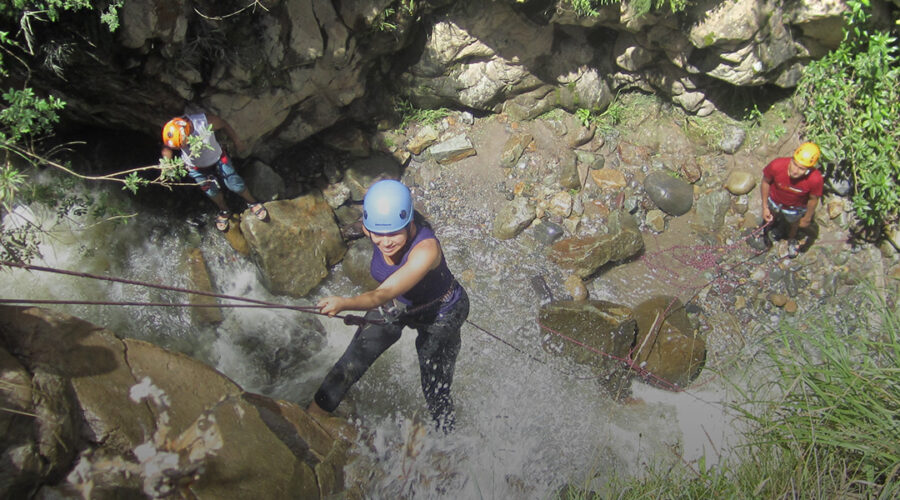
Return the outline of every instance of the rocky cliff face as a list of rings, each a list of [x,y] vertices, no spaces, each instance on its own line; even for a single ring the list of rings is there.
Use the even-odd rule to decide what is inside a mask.
[[[119,11],[122,26],[111,35],[91,17],[67,24],[72,32],[62,37],[43,32],[45,60],[55,47],[67,47],[68,56],[57,62],[56,73],[47,72],[31,80],[67,100],[71,118],[79,121],[138,130],[155,137],[166,120],[192,103],[216,112],[234,124],[254,156],[270,162],[299,142],[328,128],[341,134],[353,129],[345,123],[374,124],[390,104],[387,96],[406,96],[419,106],[445,106],[489,112],[504,111],[516,118],[530,118],[554,108],[603,110],[618,90],[631,88],[661,93],[691,112],[707,115],[720,105],[712,90],[768,85],[790,88],[796,84],[803,66],[839,43],[843,3],[821,0],[785,3],[766,0],[709,0],[680,13],[634,15],[627,3],[605,6],[593,17],[576,17],[569,1],[440,1],[400,3],[383,0],[362,0],[336,3],[313,0],[269,0],[252,3],[231,1],[128,0]]]
[[[155,498],[175,494],[204,498],[318,498],[345,491],[343,471],[354,436],[351,428],[336,417],[315,418],[296,405],[248,393],[217,371],[197,361],[138,340],[124,338],[79,319],[44,309],[0,307],[0,464],[0,497],[24,498],[36,493],[42,498]]]

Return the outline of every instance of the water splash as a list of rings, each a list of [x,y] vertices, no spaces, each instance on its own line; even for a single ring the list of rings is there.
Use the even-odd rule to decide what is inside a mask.
[[[400,341],[381,357],[351,391],[337,412],[350,416],[365,433],[356,450],[361,458],[348,468],[348,477],[363,484],[371,497],[440,498],[546,498],[565,484],[590,485],[614,474],[639,475],[649,463],[689,464],[705,454],[708,465],[721,455],[736,432],[725,404],[730,395],[712,383],[701,393],[669,393],[634,382],[634,395],[644,402],[630,407],[613,401],[590,374],[567,359],[551,356],[540,349],[541,332],[535,320],[541,299],[529,283],[534,276],[544,276],[558,298],[565,295],[559,270],[544,259],[540,246],[483,237],[484,221],[447,218],[437,230],[450,265],[472,298],[471,322],[484,326],[540,363],[466,324],[453,389],[458,416],[456,432],[448,436],[431,430],[420,386],[413,331],[407,329]],[[305,405],[351,339],[354,329],[339,322],[290,311],[261,309],[225,309],[223,323],[199,326],[185,309],[100,306],[60,306],[62,310],[124,335],[145,339],[206,361],[247,389]],[[190,288],[181,257],[191,246],[203,250],[217,293],[306,306],[325,295],[357,292],[339,268],[305,300],[272,295],[263,288],[252,262],[236,254],[214,230],[196,228],[140,213],[134,225],[107,226],[85,216],[61,222],[43,245],[40,264]],[[69,298],[146,301],[183,301],[169,292],[14,270],[5,272],[2,298]],[[630,293],[636,297],[653,288],[645,276],[635,275]],[[28,215],[47,222],[53,215],[34,208]],[[611,301],[623,298],[610,287]]]

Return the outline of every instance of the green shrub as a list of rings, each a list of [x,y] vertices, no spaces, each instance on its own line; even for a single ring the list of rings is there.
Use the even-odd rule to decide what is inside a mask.
[[[684,10],[687,5],[687,0],[627,0],[627,4],[631,7],[637,16],[643,16],[651,11],[668,9],[672,12],[678,12]],[[620,3],[616,0],[568,0],[575,14],[580,17],[592,17],[600,15],[596,8]]]
[[[807,67],[798,86],[797,97],[801,100],[808,129],[808,138],[821,146],[823,163],[827,164],[833,177],[852,181],[854,188],[853,203],[857,216],[868,226],[895,219],[900,212],[900,129],[896,124],[900,111],[900,94],[896,83],[900,77],[900,62],[897,55],[896,38],[869,28],[869,0],[849,0],[845,37],[840,47]]]

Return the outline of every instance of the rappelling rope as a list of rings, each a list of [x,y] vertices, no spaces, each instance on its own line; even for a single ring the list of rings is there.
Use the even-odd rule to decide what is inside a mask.
[[[0,266],[14,267],[26,270],[44,272],[133,285],[163,290],[245,302],[250,304],[194,304],[166,303],[95,301],[48,300],[0,299],[0,303],[15,304],[54,304],[148,306],[171,307],[245,307],[285,309],[325,316],[329,316],[314,306],[299,306],[282,304],[255,299],[177,287],[126,279],[65,270],[54,268],[7,261],[0,261]],[[378,320],[367,319],[354,315],[336,315],[331,317],[342,319],[347,325],[359,325],[367,323],[378,323]]]
[[[212,307],[285,309],[342,319],[345,324],[359,326],[375,323],[384,324],[387,320],[366,318],[354,315],[340,315],[330,316],[322,312],[315,306],[297,306],[275,303],[261,300],[139,281],[72,271],[0,260],[0,266],[13,267],[33,271],[45,272],[106,281],[229,300],[246,302],[249,304],[202,304],[180,303],[158,303],[130,301],[115,302],[111,301],[36,300],[18,299],[0,299],[0,304],[53,304],[143,306],[152,307]],[[587,345],[538,323],[540,327],[586,349],[619,362],[649,383],[666,388],[675,392],[684,392],[685,389],[656,376],[635,362],[631,352],[624,358],[618,357]],[[492,333],[486,329],[467,319],[466,322],[485,334],[533,360],[545,364],[546,362]],[[407,310],[405,314],[413,313],[446,298],[442,296],[429,303]],[[698,288],[695,294],[724,274],[727,269]],[[769,223],[748,234],[744,239],[757,236]],[[653,326],[658,328],[660,321],[656,321]],[[668,306],[662,317],[664,318],[668,310]]]

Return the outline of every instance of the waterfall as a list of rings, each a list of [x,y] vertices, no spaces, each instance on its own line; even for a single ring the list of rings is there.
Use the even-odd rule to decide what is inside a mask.
[[[350,416],[363,430],[357,448],[360,458],[348,467],[348,477],[365,483],[371,497],[460,498],[546,498],[565,483],[584,487],[612,476],[639,476],[648,464],[690,464],[704,457],[709,466],[726,456],[738,431],[727,408],[728,388],[714,380],[697,391],[671,393],[634,381],[633,396],[644,402],[627,406],[608,396],[587,369],[540,350],[541,331],[535,320],[541,299],[528,283],[536,275],[554,277],[557,272],[539,253],[525,249],[520,242],[494,240],[479,225],[480,217],[448,217],[434,225],[451,268],[469,292],[472,302],[469,324],[464,327],[453,388],[458,427],[449,437],[430,430],[419,380],[414,331],[406,330],[398,343],[386,352],[351,390],[337,413]],[[53,307],[124,335],[142,339],[201,359],[249,390],[307,405],[321,380],[349,342],[354,330],[340,321],[289,310],[237,308],[223,309],[224,321],[216,325],[198,325],[187,308],[61,305]],[[262,285],[253,262],[235,253],[210,224],[198,227],[134,205],[128,196],[114,194],[115,201],[133,215],[126,224],[101,221],[88,212],[57,220],[53,210],[38,204],[18,207],[3,219],[7,228],[30,221],[48,229],[33,264],[179,287],[190,288],[183,257],[191,247],[202,250],[217,293],[293,305],[312,305],[319,296],[354,293],[355,289],[339,267],[306,299],[272,295]],[[186,302],[184,295],[143,287],[21,270],[4,270],[1,298],[161,302]],[[508,343],[479,331],[476,324]]]

